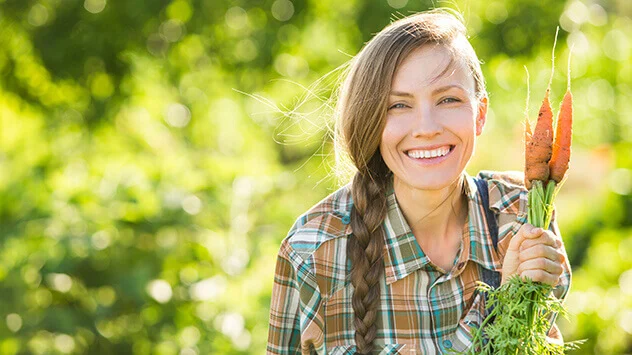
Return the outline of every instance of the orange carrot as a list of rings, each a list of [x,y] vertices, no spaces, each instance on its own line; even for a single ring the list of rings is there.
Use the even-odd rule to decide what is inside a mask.
[[[553,148],[551,160],[549,164],[550,172],[550,179],[555,180],[557,184],[562,181],[568,169],[570,159],[572,135],[572,116],[573,112],[572,105],[572,95],[570,89],[570,58],[571,54],[569,52],[569,60],[568,77],[567,90],[562,101],[558,115],[556,133]]]
[[[539,113],[536,125],[533,132],[531,139],[526,145],[525,154],[525,181],[528,189],[532,181],[539,180],[546,183],[549,179],[549,161],[552,155],[553,133],[553,115],[549,99],[551,84],[554,72],[554,53],[556,41],[555,39],[553,49],[551,75],[549,83]]]
[[[550,89],[547,89],[538,117],[535,128],[530,140],[526,145],[525,168],[525,177],[527,181],[531,182],[535,180],[539,180],[545,182],[549,180],[549,161],[552,155],[553,132],[552,121],[553,116],[549,100],[549,95]]]
[[[553,114],[549,100],[549,89],[547,89],[538,116],[538,120],[531,136],[531,140],[527,143],[525,159],[525,177],[528,182],[539,180],[544,182],[549,180],[549,160],[551,160],[553,140]]]

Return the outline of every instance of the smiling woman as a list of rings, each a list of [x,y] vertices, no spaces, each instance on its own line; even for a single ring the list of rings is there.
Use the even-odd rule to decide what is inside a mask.
[[[511,172],[482,172],[475,179],[465,172],[486,121],[488,100],[478,58],[467,40],[464,27],[457,17],[443,10],[435,10],[403,18],[389,25],[369,42],[352,61],[338,101],[336,138],[357,170],[352,182],[327,197],[298,219],[283,242],[278,257],[270,314],[270,327],[267,351],[271,354],[349,354],[436,354],[450,351],[466,351],[471,345],[471,328],[480,326],[487,313],[484,295],[476,292],[476,282],[482,280],[496,287],[514,274],[533,276],[534,280],[553,284],[556,297],[565,297],[570,283],[570,268],[554,220],[551,231],[535,230],[525,222],[527,191],[522,184],[523,178]],[[554,324],[549,335],[553,338],[560,338]]]

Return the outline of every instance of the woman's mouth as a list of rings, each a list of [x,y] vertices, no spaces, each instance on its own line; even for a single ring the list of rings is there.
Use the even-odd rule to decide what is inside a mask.
[[[438,164],[447,159],[451,154],[455,147],[454,145],[447,145],[433,149],[411,149],[404,152],[408,157],[416,163],[423,165],[433,165]]]

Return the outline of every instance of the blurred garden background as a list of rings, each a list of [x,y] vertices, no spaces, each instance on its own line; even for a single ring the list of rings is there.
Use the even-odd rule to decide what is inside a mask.
[[[439,6],[458,8],[464,17],[487,80],[491,107],[489,120],[468,170],[522,170],[522,124],[526,93],[525,65],[531,74],[531,116],[534,120],[549,78],[551,52],[556,26],[560,26],[552,100],[556,110],[565,90],[568,49],[574,44],[571,70],[575,107],[574,147],[570,175],[557,201],[558,218],[574,271],[573,284],[566,304],[571,318],[559,322],[566,340],[588,339],[577,354],[632,354],[632,0],[506,1],[344,0],[124,0],[0,0],[0,354],[262,354],[265,350],[271,289],[278,246],[297,216],[339,186],[333,168],[330,97],[340,67],[393,18]]]

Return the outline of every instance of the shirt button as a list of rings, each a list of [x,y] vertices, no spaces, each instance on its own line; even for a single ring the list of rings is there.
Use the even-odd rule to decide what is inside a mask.
[[[348,215],[344,215],[341,220],[343,224],[348,225],[350,222],[350,216]]]
[[[442,343],[445,348],[448,348],[446,349],[452,348],[452,342],[449,340],[444,340],[443,343]]]

